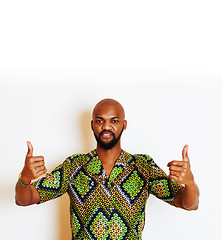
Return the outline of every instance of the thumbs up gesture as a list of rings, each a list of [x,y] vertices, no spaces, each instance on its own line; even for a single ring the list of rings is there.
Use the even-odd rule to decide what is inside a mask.
[[[179,161],[175,160],[168,163],[167,166],[169,167],[169,171],[170,171],[169,177],[174,180],[179,184],[185,184],[185,185],[194,183],[194,179],[193,175],[191,171],[190,165],[190,161],[188,155],[188,145],[185,145],[182,151],[182,161]]]
[[[21,174],[21,181],[25,184],[29,183],[30,181],[35,179],[39,177],[47,172],[44,161],[44,157],[42,156],[33,156],[33,148],[32,144],[28,141],[27,142],[28,149],[25,161],[25,164]]]

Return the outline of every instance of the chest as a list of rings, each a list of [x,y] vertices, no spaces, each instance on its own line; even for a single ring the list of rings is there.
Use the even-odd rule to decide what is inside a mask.
[[[82,223],[84,227],[82,227],[92,239],[117,239],[116,234],[123,239],[139,239],[138,236],[140,233],[139,229],[143,229],[145,204],[148,196],[148,182],[142,171],[132,164],[128,166],[120,162],[116,162],[114,166],[107,166],[99,164],[99,162],[94,161],[88,165],[80,167],[70,178],[69,183],[69,193],[71,201],[71,215],[76,220],[78,215],[78,221]],[[134,235],[129,235],[130,233]]]
[[[148,187],[148,180],[144,173],[140,170],[134,165],[125,167],[125,165],[116,163],[114,166],[97,166],[95,162],[93,166],[83,166],[78,169],[71,177],[69,183],[70,191],[69,191],[73,199],[79,204],[84,205],[87,201],[90,205],[98,197],[99,201],[103,201],[103,203],[108,204],[115,201],[119,201],[120,204],[132,206],[141,198],[142,203],[146,199],[147,195]]]
[[[109,178],[114,167],[115,163],[102,163],[102,166],[105,172],[106,177]]]

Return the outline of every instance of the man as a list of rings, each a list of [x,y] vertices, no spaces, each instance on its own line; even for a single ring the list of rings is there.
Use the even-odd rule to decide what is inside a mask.
[[[70,218],[72,233],[72,239],[111,239],[115,240],[124,239],[141,239],[143,229],[145,220],[145,206],[147,198],[150,193],[172,205],[188,210],[194,210],[198,208],[199,191],[190,168],[190,164],[188,156],[188,145],[184,147],[182,153],[182,161],[173,161],[168,164],[170,172],[169,177],[159,168],[150,156],[144,154],[134,155],[128,153],[122,150],[120,141],[122,132],[126,129],[127,125],[124,110],[120,103],[112,99],[104,99],[95,106],[92,116],[91,127],[97,142],[97,148],[87,154],[76,154],[69,157],[49,174],[37,181],[30,184],[32,180],[36,179],[47,172],[44,163],[44,158],[41,156],[33,156],[33,148],[30,142],[27,142],[28,148],[24,167],[20,175],[19,180],[16,185],[16,204],[24,206],[39,203],[58,197],[67,192],[70,198]]]

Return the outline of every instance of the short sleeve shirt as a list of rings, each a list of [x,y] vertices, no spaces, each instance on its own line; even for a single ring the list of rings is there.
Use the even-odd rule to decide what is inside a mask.
[[[49,174],[32,184],[36,187],[40,195],[40,203],[56,198],[67,192],[70,198],[70,219],[72,234],[72,239],[93,240],[99,239],[104,240],[110,239],[111,240],[141,239],[145,220],[145,205],[150,193],[154,195],[158,198],[174,206],[174,197],[182,187],[168,177],[156,164],[151,157],[145,154],[132,155],[122,150],[121,154],[116,161],[109,178],[107,176],[95,149],[87,154],[76,154],[69,157]]]

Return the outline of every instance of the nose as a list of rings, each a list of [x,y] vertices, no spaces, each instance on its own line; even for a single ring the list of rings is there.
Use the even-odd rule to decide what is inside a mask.
[[[104,121],[103,126],[102,124],[102,129],[105,130],[111,130],[112,128],[112,127],[109,121]]]

